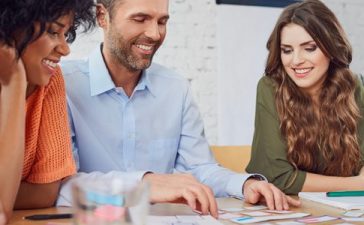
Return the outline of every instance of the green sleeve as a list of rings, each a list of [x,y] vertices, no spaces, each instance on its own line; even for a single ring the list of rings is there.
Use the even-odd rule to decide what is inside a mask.
[[[296,194],[301,191],[306,177],[306,172],[295,169],[287,160],[287,147],[285,141],[282,139],[279,127],[279,120],[275,105],[274,88],[273,81],[267,77],[263,77],[258,83],[256,104],[255,125],[255,129],[252,147],[252,152],[250,161],[246,169],[247,172],[252,173],[259,173],[263,175],[272,183],[287,194]]]

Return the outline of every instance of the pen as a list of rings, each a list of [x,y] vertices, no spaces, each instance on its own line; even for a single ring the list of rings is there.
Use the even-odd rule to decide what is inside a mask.
[[[359,196],[364,196],[364,190],[359,190],[361,191],[341,191],[327,192],[326,195],[328,197],[342,197]]]
[[[62,214],[37,214],[29,216],[24,217],[24,219],[33,220],[42,220],[59,219],[68,219],[73,217],[73,214],[69,213],[66,213]]]

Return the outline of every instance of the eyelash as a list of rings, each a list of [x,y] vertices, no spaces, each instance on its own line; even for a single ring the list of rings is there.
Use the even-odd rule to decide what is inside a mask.
[[[311,47],[305,48],[306,51],[313,52],[317,49],[317,46],[313,46]]]
[[[146,20],[143,18],[136,18],[133,20],[139,23],[142,23]]]
[[[317,46],[311,46],[313,47],[308,47],[304,49],[309,52],[314,52],[317,48]],[[287,49],[281,48],[282,53],[285,54],[289,54],[294,50],[288,49]]]
[[[287,50],[288,49],[284,49],[282,48],[281,50],[283,54],[289,54],[293,51],[291,49]]]
[[[161,25],[166,25],[167,24],[167,20],[163,20],[158,23]]]
[[[142,18],[144,19],[134,18],[134,21],[138,23],[142,23],[145,22],[146,19]],[[162,25],[166,25],[167,23],[167,21],[163,20],[164,21],[159,21],[158,24]]]
[[[61,34],[61,33],[58,32],[53,30],[54,29],[50,28],[47,30],[47,33],[53,38],[59,38]],[[68,32],[66,33],[64,33],[64,37],[67,42],[70,37],[70,33]]]
[[[47,32],[48,34],[54,37],[58,37],[59,35],[59,33],[50,28],[47,30]]]

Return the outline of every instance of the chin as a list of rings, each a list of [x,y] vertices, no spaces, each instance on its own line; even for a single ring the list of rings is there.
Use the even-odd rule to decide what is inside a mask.
[[[47,86],[49,84],[50,78],[45,79],[39,80],[33,83],[34,85],[41,86]]]
[[[49,84],[50,80],[51,79],[46,79],[48,80],[44,80],[42,83],[42,84],[39,85],[41,86],[45,86]]]
[[[45,86],[49,84],[50,80],[52,75],[48,73],[43,73],[45,74],[42,74],[39,81],[39,85],[41,86]]]

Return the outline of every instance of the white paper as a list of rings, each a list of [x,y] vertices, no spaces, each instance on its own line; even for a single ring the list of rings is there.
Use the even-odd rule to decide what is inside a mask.
[[[275,224],[280,225],[306,225],[303,223],[292,221],[285,221],[283,222],[278,222]]]
[[[339,218],[330,216],[323,215],[325,216],[316,216],[308,218],[304,218],[297,221],[299,222],[308,223],[319,223],[333,220],[337,220]]]
[[[348,197],[328,197],[326,196],[326,192],[300,192],[298,195],[300,198],[332,206],[333,207],[341,208],[347,210],[360,209],[364,209],[364,196]]]
[[[350,217],[362,217],[360,216],[364,215],[364,214],[363,212],[359,210],[354,210],[356,211],[348,211],[342,214],[345,216]]]
[[[267,207],[262,205],[258,205],[258,206],[244,207],[245,209],[250,210],[262,210],[267,209]]]
[[[242,214],[253,217],[268,216],[272,215],[271,213],[258,211],[252,211],[248,212],[242,212]]]
[[[237,218],[242,216],[242,214],[226,213],[221,214],[219,215],[219,219],[223,219],[228,220],[233,218]]]
[[[341,219],[346,221],[353,222],[360,222],[364,221],[364,218],[360,218],[348,217],[342,217]]]
[[[244,211],[244,208],[240,208],[233,207],[229,208],[221,208],[220,211],[227,212],[239,212]]]
[[[186,215],[179,215],[175,216],[148,216],[146,225],[223,225],[220,222],[211,216],[207,216],[191,215],[192,216]]]
[[[283,210],[265,210],[265,212],[279,214],[286,214],[295,213],[293,211]]]
[[[257,218],[251,217],[244,217],[232,219],[230,221],[241,224],[246,224],[260,222],[268,221],[272,220],[289,219],[301,218],[307,216],[311,215],[307,213],[295,213],[293,214],[288,214],[268,216],[260,217],[255,217]]]
[[[201,216],[191,215],[177,215],[176,217],[178,221],[183,222],[197,222],[203,220]]]

